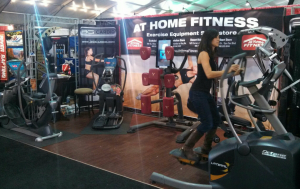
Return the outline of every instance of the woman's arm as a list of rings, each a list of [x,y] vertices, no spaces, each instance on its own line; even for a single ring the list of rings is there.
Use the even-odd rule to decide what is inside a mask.
[[[94,59],[94,57],[92,56],[87,56],[86,59],[87,62],[95,60]],[[96,58],[95,61],[98,62],[101,60]]]
[[[202,64],[202,66],[207,78],[209,79],[218,78],[222,76],[224,72],[224,70],[220,71],[212,71],[211,67],[209,62],[210,58],[207,52],[203,51],[202,51],[199,56],[198,59],[198,64]]]
[[[209,61],[210,59],[208,53],[204,51],[202,51],[199,56],[198,59],[198,64],[202,64],[203,69],[208,79],[219,78],[223,75],[224,71],[225,70],[219,71],[212,71]],[[232,65],[229,70],[228,73],[235,71],[233,72],[235,72],[239,69],[239,65]]]
[[[189,55],[188,56],[188,69],[192,69],[193,67],[192,57]]]

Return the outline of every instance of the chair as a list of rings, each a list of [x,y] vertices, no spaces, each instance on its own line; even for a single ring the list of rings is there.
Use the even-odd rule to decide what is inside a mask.
[[[76,104],[77,100],[77,95],[81,95],[82,96],[87,95],[88,97],[88,108],[89,116],[91,116],[90,113],[90,99],[91,99],[92,99],[93,91],[92,89],[88,88],[79,88],[74,91],[75,97],[75,118],[77,113],[77,108]],[[80,98],[78,101],[78,105],[79,111],[78,115],[80,115]],[[92,103],[92,111],[94,115],[93,106],[93,100],[91,101]],[[90,95],[92,97],[90,98]]]

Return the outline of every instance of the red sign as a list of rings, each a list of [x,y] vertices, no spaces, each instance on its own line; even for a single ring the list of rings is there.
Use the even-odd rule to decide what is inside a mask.
[[[242,50],[252,51],[256,49],[256,47],[262,46],[266,41],[266,37],[262,34],[258,34],[256,35],[246,35],[242,36]]]
[[[4,30],[2,31],[8,30],[8,26],[0,26],[0,30]]]
[[[8,80],[7,68],[6,63],[6,48],[5,33],[4,31],[0,31],[0,80],[4,81]]]
[[[132,38],[127,38],[127,49],[132,50],[139,50],[143,45],[143,38],[141,37],[130,37]]]

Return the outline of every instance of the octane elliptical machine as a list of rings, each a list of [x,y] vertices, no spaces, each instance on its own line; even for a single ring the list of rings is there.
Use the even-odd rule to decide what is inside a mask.
[[[104,70],[100,79],[96,85],[95,78],[93,81],[98,91],[95,92],[99,95],[99,110],[100,108],[99,114],[93,123],[92,128],[95,129],[118,129],[121,125],[123,121],[123,100],[125,84],[126,84],[127,72],[126,61],[122,58],[118,56],[114,58],[104,58]],[[125,71],[125,77],[123,87],[115,83],[113,75],[115,69],[119,61],[122,60],[124,67],[118,65],[120,69]],[[94,57],[91,68],[92,74],[94,78],[94,71],[96,67],[101,65],[101,61],[104,54],[99,54]],[[102,81],[106,82],[98,89],[101,82]],[[100,62],[96,62],[95,59],[99,57],[100,58]]]
[[[233,57],[228,64],[221,78],[220,87],[224,114],[234,137],[225,140],[221,142],[212,149],[209,154],[208,166],[210,178],[210,185],[198,184],[194,184],[173,179],[157,173],[153,173],[151,177],[152,181],[166,184],[176,188],[193,189],[223,189],[242,188],[246,189],[261,188],[283,189],[282,188],[296,189],[300,187],[300,183],[298,179],[300,176],[300,140],[286,131],[276,115],[275,110],[271,108],[268,102],[263,95],[265,88],[269,85],[273,85],[276,80],[281,76],[285,69],[285,63],[280,63],[274,67],[267,77],[260,78],[250,81],[238,82],[234,82],[230,87],[230,91],[229,100],[236,105],[251,111],[263,112],[273,126],[274,131],[256,131],[240,136],[238,136],[229,118],[224,99],[223,83],[226,78],[231,77],[233,73],[227,74],[231,65],[234,61],[239,60],[240,67],[246,69],[246,62],[240,61],[246,56],[246,52]],[[253,104],[249,97],[249,94],[245,94],[232,96],[232,92],[233,86],[247,88],[257,103],[257,106]],[[256,85],[262,83],[262,87],[258,89]],[[196,168],[199,164],[193,164]],[[174,150],[169,153],[174,154]]]
[[[267,39],[263,45],[256,48],[255,55],[253,56],[254,60],[264,76],[266,78],[269,74],[269,70],[266,69],[263,60],[267,60],[271,61],[270,67],[272,68],[280,63],[277,53],[280,49],[284,47],[292,36],[288,36],[283,33],[277,29],[266,26],[263,26],[255,28],[240,30],[239,34],[247,33],[250,34],[256,33],[254,34],[261,34],[266,35]],[[300,82],[300,80],[294,81],[287,69],[285,69],[283,74],[291,81],[290,85],[281,90],[277,89],[275,85],[271,85],[265,86],[263,95],[268,102],[272,106],[276,106],[281,96],[281,93],[286,92],[289,88],[294,93],[298,93],[296,90],[294,85]],[[263,123],[268,120],[264,113],[262,112],[251,111],[251,113],[247,110],[250,118],[257,129],[261,130],[265,130]],[[277,100],[270,100],[273,89],[274,89],[278,92],[278,96]],[[258,121],[253,121],[255,117]],[[256,102],[253,103],[256,105]]]
[[[160,104],[160,109],[164,118],[157,120],[144,123],[133,126],[126,132],[130,133],[134,133],[138,129],[153,125],[169,127],[177,129],[185,130],[189,128],[193,125],[193,122],[184,120],[183,115],[182,103],[180,94],[175,91],[170,90],[174,85],[176,77],[174,74],[180,71],[183,67],[187,59],[187,52],[180,66],[180,68],[176,68],[175,64],[173,61],[174,53],[174,49],[171,45],[172,39],[158,39],[157,41],[156,62],[156,66],[160,69],[150,69],[148,73],[142,73],[142,82],[144,86],[155,85],[159,85],[159,99],[151,101],[151,96],[147,95],[141,95],[141,113],[146,114],[152,114],[151,104],[158,103]],[[146,60],[150,58],[151,52],[151,47],[141,47],[140,50],[141,59]],[[174,106],[177,105],[178,113],[178,119],[174,119]],[[159,112],[159,116],[161,116],[161,112]]]
[[[266,69],[263,60],[271,60],[271,68],[281,63],[277,59],[277,54],[275,50],[281,49],[283,47],[287,44],[288,40],[291,36],[287,36],[283,33],[277,29],[266,26],[242,30],[238,33],[240,34],[247,33],[254,34],[252,33],[265,35],[268,38],[262,46],[256,47],[255,56],[253,56],[255,62],[265,78],[269,74],[269,70]],[[254,124],[255,128],[251,128],[251,124],[249,121],[229,114],[230,121],[235,126],[239,125],[247,128],[246,131],[242,131],[236,130],[238,134],[244,134],[253,131],[253,129],[260,131],[266,131],[263,123],[267,121],[267,117],[265,116],[263,112],[259,112],[247,110],[252,123]],[[278,102],[269,99],[274,88],[276,89],[279,95],[278,96],[277,101],[280,99],[281,93],[287,91],[287,89],[291,89],[293,93],[300,93],[295,90],[295,85],[300,82],[300,80],[294,81],[289,72],[285,68],[284,73],[288,79],[292,82],[289,86],[279,91],[274,85],[269,85],[264,87],[264,93],[263,95],[268,102],[272,106],[276,106]],[[186,141],[185,140],[195,128],[192,128],[185,131],[176,138],[183,142]],[[222,122],[220,126],[225,132],[224,135],[227,138],[233,137],[232,132]],[[220,114],[222,121],[226,121],[221,108]],[[225,104],[228,108],[228,92],[227,92]],[[241,81],[244,82],[244,74],[241,74]],[[254,118],[258,119],[256,122]],[[256,105],[256,102],[253,103]],[[229,108],[226,109],[229,110]]]
[[[235,128],[240,127],[240,129],[236,129],[237,133],[240,134],[244,134],[247,132],[253,131],[255,129],[252,126],[251,122],[245,119],[232,115],[232,109],[229,104],[229,100],[228,96],[229,92],[229,87],[228,89],[227,94],[225,100],[226,107],[229,112],[230,112],[229,117],[232,123]],[[225,125],[224,121],[226,121],[222,108],[222,107],[223,106],[218,104],[219,115],[221,119],[221,124],[220,122],[219,126],[225,133],[224,132],[224,137],[229,138],[233,137],[233,136],[229,128]],[[184,143],[189,136],[198,126],[199,125],[194,125],[190,128],[189,128],[177,136],[176,142],[179,143]],[[196,114],[198,114],[197,113],[191,102],[188,99],[187,105],[188,109]],[[228,61],[227,57],[226,59],[224,58],[219,67],[218,70],[222,70],[225,63],[225,62],[229,62]],[[220,138],[216,134],[213,139],[214,143],[218,143],[220,142]],[[233,77],[229,77],[228,80],[228,85],[230,86],[233,80],[234,75]],[[245,80],[244,79],[244,75],[242,72],[240,75],[241,77],[241,81]],[[214,90],[212,91],[216,91],[217,88],[215,84],[214,86]]]
[[[55,114],[55,110],[60,99],[53,91],[55,91],[56,85],[57,74],[53,73],[48,74],[37,68],[37,64],[46,70],[46,65],[36,62],[27,65],[34,64],[38,71],[42,72],[44,75],[39,87],[38,92],[30,92],[30,84],[27,84],[29,77],[27,77],[28,69],[24,59],[19,65],[16,73],[7,63],[9,69],[15,78],[7,83],[5,85],[1,104],[3,112],[0,118],[2,127],[28,135],[36,137],[35,141],[42,142],[43,140],[62,136],[62,132],[54,133],[52,128],[49,124],[50,121]]]

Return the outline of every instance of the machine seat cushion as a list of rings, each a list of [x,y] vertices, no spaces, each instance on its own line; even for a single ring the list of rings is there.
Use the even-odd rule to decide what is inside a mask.
[[[92,89],[88,88],[79,88],[75,90],[74,93],[77,94],[82,95],[86,94],[90,94],[94,91]]]

